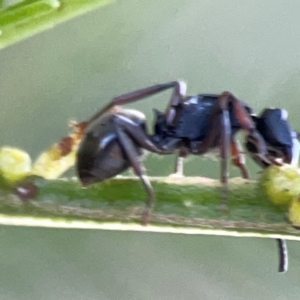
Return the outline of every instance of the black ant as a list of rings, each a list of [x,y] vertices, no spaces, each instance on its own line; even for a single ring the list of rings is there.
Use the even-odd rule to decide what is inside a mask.
[[[153,190],[145,172],[141,157],[144,149],[162,155],[178,152],[175,169],[176,173],[182,174],[182,158],[189,154],[202,155],[214,149],[219,148],[221,162],[222,204],[226,205],[228,189],[228,162],[230,155],[233,164],[239,168],[243,178],[250,178],[239,143],[235,138],[235,134],[242,129],[246,131],[246,148],[257,163],[264,167],[274,164],[280,164],[279,159],[284,163],[291,163],[298,161],[299,151],[299,143],[296,134],[291,130],[283,110],[279,109],[265,109],[260,116],[253,115],[252,109],[245,103],[229,92],[224,92],[219,95],[215,94],[201,94],[193,96],[186,96],[186,84],[180,80],[167,83],[155,85],[113,98],[106,106],[85,123],[85,132],[77,154],[76,166],[79,178],[83,185],[87,185],[108,179],[132,167],[136,174],[140,178],[147,193],[146,208],[143,213],[142,220],[143,225],[148,223],[155,196]],[[156,111],[156,120],[154,126],[154,134],[150,135],[147,131],[145,117],[141,112],[130,109],[124,109],[118,106],[140,100],[171,88],[174,90],[165,112]],[[280,258],[279,272],[284,272],[287,268],[287,253],[285,241],[278,238]]]

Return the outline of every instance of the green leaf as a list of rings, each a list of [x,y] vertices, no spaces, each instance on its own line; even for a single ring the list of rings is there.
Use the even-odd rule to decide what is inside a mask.
[[[146,196],[141,184],[137,178],[120,177],[87,187],[83,189],[76,179],[50,180],[39,178],[31,178],[27,183],[36,185],[39,191],[35,199],[22,201],[14,194],[2,191],[0,195],[0,224],[12,225],[81,228],[92,228],[118,230],[131,230],[201,234],[268,237],[300,240],[300,231],[294,229],[286,217],[287,209],[280,206],[275,205],[264,196],[258,188],[258,183],[254,181],[248,181],[237,178],[230,179],[229,188],[228,211],[224,212],[220,208],[220,184],[218,180],[196,177],[172,178],[173,177],[150,178],[157,198],[149,225],[145,227],[140,224]]]
[[[111,0],[87,0],[83,1],[79,0],[27,0],[1,9],[2,2],[0,2],[0,49],[4,48],[16,42],[38,33],[42,31],[53,27],[58,24],[71,18],[87,12],[98,7],[105,5],[113,1]]]

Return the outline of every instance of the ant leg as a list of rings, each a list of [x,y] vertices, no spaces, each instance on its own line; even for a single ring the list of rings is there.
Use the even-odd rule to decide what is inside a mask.
[[[183,169],[184,157],[186,156],[182,156],[179,150],[179,154],[178,152],[175,163],[174,172],[174,173],[169,176],[176,176],[180,177],[184,176],[183,173]]]
[[[231,151],[232,161],[233,165],[234,165],[240,169],[241,173],[243,178],[248,179],[249,179],[249,173],[246,167],[245,162],[245,156],[243,155],[241,146],[239,142],[235,140],[232,140],[231,143]]]
[[[145,169],[140,157],[139,149],[140,147],[155,153],[162,154],[169,154],[175,151],[169,150],[162,150],[157,148],[145,131],[131,120],[117,114],[114,119],[116,126],[118,137],[121,144],[136,174],[140,179],[147,193],[146,206],[142,216],[142,225],[148,225],[151,212],[155,198],[154,192],[150,182],[144,170]]]
[[[141,180],[145,190],[147,194],[146,203],[146,207],[142,215],[142,224],[146,226],[149,222],[151,212],[155,198],[154,192],[150,182],[144,170],[145,170],[144,166],[141,160],[140,161],[140,156],[138,152],[137,146],[135,146],[133,142],[127,133],[120,127],[116,129],[121,144],[136,174]]]
[[[218,99],[218,106],[222,107],[226,106],[227,107],[229,102],[231,102],[233,106],[234,110],[234,113],[240,124],[242,128],[243,129],[249,132],[249,136],[254,140],[257,147],[258,154],[262,156],[266,156],[267,154],[267,148],[265,143],[262,137],[258,132],[255,127],[255,125],[252,119],[247,111],[245,107],[245,104],[234,95],[231,93],[226,91],[221,94]]]
[[[220,173],[222,188],[221,199],[221,203],[222,209],[225,209],[228,197],[228,166],[229,150],[231,138],[231,126],[229,113],[228,108],[228,103],[234,96],[227,92],[223,92],[218,98],[216,103],[214,112],[212,118],[211,127],[211,131],[208,136],[200,145],[197,150],[197,153],[200,154],[204,153],[211,147],[217,144],[216,142],[220,136],[220,146],[221,168],[221,175]],[[234,101],[238,101],[237,109],[236,110],[244,112],[245,124],[250,128],[255,126],[249,116],[247,115],[245,110],[240,101],[235,98],[234,97]],[[249,124],[246,124],[249,118]]]
[[[171,97],[170,101],[165,111],[165,113],[167,125],[175,125],[173,124],[176,114],[176,107],[178,107],[178,105],[184,101],[184,98],[186,93],[186,89],[187,87],[185,82],[183,81],[178,81],[176,86],[174,88],[173,93]]]
[[[286,272],[288,269],[288,252],[287,248],[286,241],[282,239],[277,239],[278,246],[279,250],[279,272]]]
[[[174,173],[170,174],[169,177],[182,177],[184,176],[183,171],[184,158],[187,156],[187,152],[185,148],[180,148],[178,154],[177,153],[174,169]]]
[[[228,150],[231,137],[231,127],[228,109],[229,102],[231,102],[233,106],[235,115],[244,130],[247,130],[256,143],[259,155],[263,156],[267,156],[267,150],[266,145],[263,139],[259,133],[255,130],[255,125],[246,109],[244,104],[230,92],[224,92],[217,98],[216,109],[217,112],[219,108],[223,112],[223,116],[221,126],[221,181],[223,185],[223,204],[225,204],[225,200],[227,196],[228,192],[228,162],[227,164],[228,156]]]
[[[227,202],[228,198],[228,164],[229,152],[231,133],[231,126],[230,122],[229,113],[227,109],[225,110],[226,109],[222,110],[221,121],[221,145],[220,149],[221,163],[221,174],[222,192],[222,196],[221,201],[222,209],[226,209]]]
[[[233,106],[235,115],[240,123],[242,128],[248,131],[256,130],[255,129],[255,125],[245,107],[245,104],[240,100],[233,94],[231,92],[225,91],[219,96],[218,101],[218,105],[221,107],[227,107],[229,102],[231,102]]]
[[[222,187],[221,202],[221,208],[225,210],[226,208],[228,197],[228,166],[229,150],[232,133],[231,135],[231,126],[229,113],[228,108],[228,100],[230,96],[225,92],[220,95],[217,100],[215,108],[215,118],[220,115],[220,122],[219,127],[212,126],[212,132],[216,136],[218,128],[221,128],[220,145],[221,169],[221,175],[220,173]],[[210,137],[213,138],[215,139],[216,137]]]
[[[160,149],[155,145],[151,139],[151,138],[139,125],[135,123],[131,120],[125,117],[119,115],[115,115],[114,117],[114,121],[116,125],[122,129],[137,143],[139,147],[143,148],[151,152],[159,154],[171,154],[173,151],[166,149]]]
[[[221,168],[221,172],[220,177],[222,185],[221,195],[222,209],[225,209],[228,196],[228,165],[229,151],[231,136],[231,126],[230,122],[229,113],[226,106],[224,107],[217,105],[214,113],[211,119],[212,120],[210,126],[211,129],[206,139],[199,143],[192,145],[192,153],[198,155],[204,154],[211,148],[215,147],[216,145],[220,145]]]
[[[172,98],[174,103],[176,102],[176,99],[181,99],[181,93],[185,91],[184,86],[185,88],[185,83],[180,81],[174,81],[162,84],[159,84],[138,90],[118,96],[113,98],[107,105],[103,107],[100,111],[90,118],[89,122],[93,121],[116,105],[122,105],[137,101],[142,99],[156,94],[171,88],[174,88],[174,90]]]

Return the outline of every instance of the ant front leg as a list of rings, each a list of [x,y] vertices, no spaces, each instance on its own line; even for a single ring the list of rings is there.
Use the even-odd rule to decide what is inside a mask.
[[[163,84],[159,84],[138,90],[125,94],[115,97],[104,107],[88,121],[90,122],[96,119],[108,111],[113,107],[117,105],[123,105],[143,99],[147,97],[152,96],[168,89],[173,88],[174,90],[173,94],[171,98],[171,105],[175,105],[179,100],[180,102],[184,93],[185,95],[186,85],[183,81],[173,81]]]

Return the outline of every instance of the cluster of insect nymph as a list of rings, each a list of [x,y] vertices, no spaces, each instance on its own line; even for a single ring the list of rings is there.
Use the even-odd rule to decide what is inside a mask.
[[[154,200],[154,192],[144,170],[141,158],[144,150],[162,155],[178,153],[174,171],[181,175],[183,158],[188,155],[202,155],[217,148],[220,152],[221,167],[220,178],[222,184],[221,201],[222,205],[226,205],[228,190],[228,164],[230,159],[233,164],[240,169],[243,178],[249,178],[242,149],[235,137],[236,133],[241,130],[245,130],[245,147],[250,156],[264,169],[273,164],[278,165],[283,163],[298,164],[299,148],[298,134],[292,130],[287,120],[286,110],[267,108],[259,115],[255,115],[248,105],[229,92],[224,92],[220,94],[202,94],[191,96],[186,96],[186,84],[180,80],[143,88],[114,98],[88,121],[77,155],[76,167],[79,178],[83,185],[99,182],[117,175],[131,167],[140,179],[147,193],[146,206],[142,216],[142,224],[148,224]],[[164,113],[154,109],[155,115],[153,134],[148,134],[145,117],[141,112],[135,110],[122,108],[121,106],[162,92],[168,89],[172,89],[172,95]],[[285,241],[281,239],[277,239],[279,251],[279,272],[287,271],[287,249]]]

